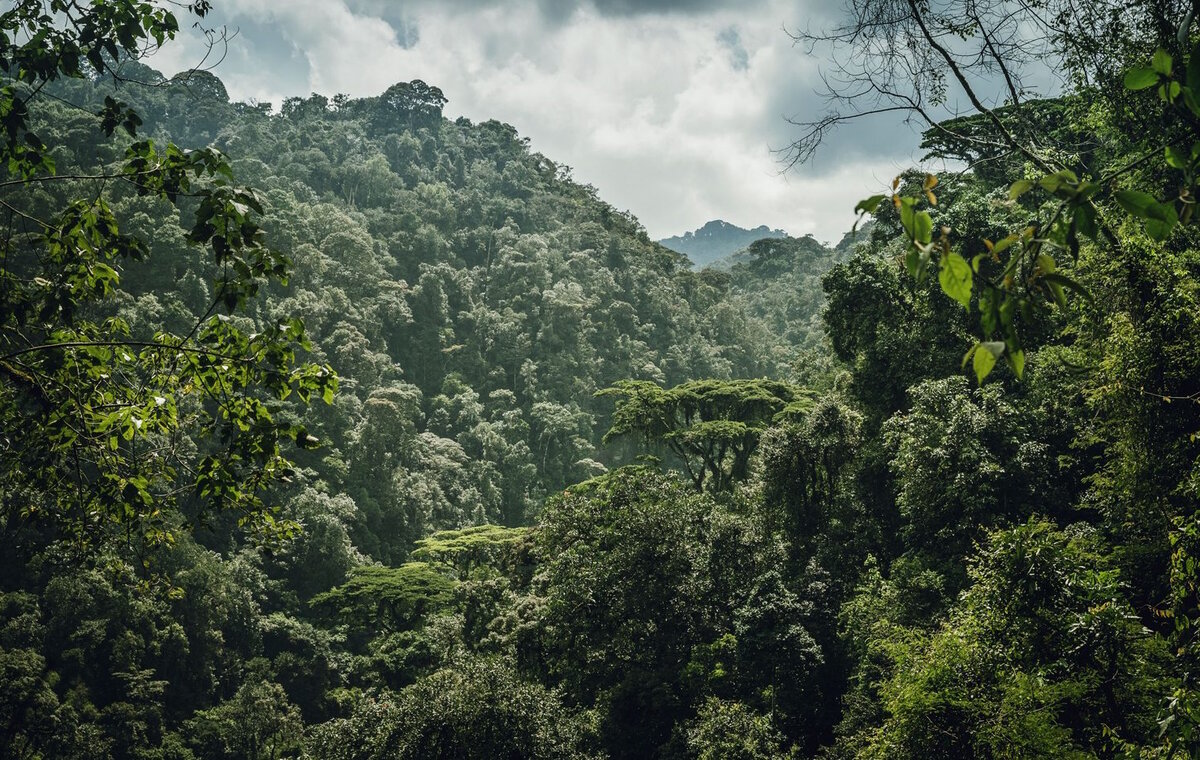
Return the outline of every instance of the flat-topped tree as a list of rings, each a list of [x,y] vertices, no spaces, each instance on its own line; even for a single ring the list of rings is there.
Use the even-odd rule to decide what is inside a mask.
[[[455,582],[438,568],[426,562],[409,562],[397,567],[366,565],[355,568],[346,583],[314,597],[310,604],[317,613],[346,624],[355,632],[401,631],[419,627],[426,615],[443,608],[452,601]]]
[[[460,579],[468,579],[479,566],[499,563],[504,554],[529,535],[531,529],[524,527],[506,527],[498,525],[484,524],[461,529],[440,531],[416,542],[416,548],[412,553],[413,560],[452,567]]]
[[[772,423],[805,412],[811,404],[811,393],[805,389],[784,382],[765,379],[694,380],[668,389],[648,381],[622,381],[596,395],[618,397],[611,428],[604,436],[605,441],[624,436],[634,436],[649,446],[666,449],[676,456],[696,487],[719,491],[729,490],[735,481],[746,479],[749,472],[749,462],[761,435]]]

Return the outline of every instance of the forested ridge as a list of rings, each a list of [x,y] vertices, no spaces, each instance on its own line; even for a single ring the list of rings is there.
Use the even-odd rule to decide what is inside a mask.
[[[1044,23],[1073,83],[1056,98],[1028,99],[1005,66],[1023,54],[1000,7],[857,1],[850,45],[911,35],[910,79],[933,93],[973,71],[943,45],[977,38],[1012,93],[1006,106],[931,125],[922,148],[961,170],[905,173],[856,209],[872,219],[832,250],[810,238],[761,238],[717,268],[697,270],[502,122],[446,119],[437,83],[401,81],[375,97],[308,95],[273,104],[233,102],[213,71],[163,76],[146,55],[209,5],[21,0],[0,13],[0,621],[0,756],[19,758],[737,758],[1194,757],[1200,750],[1195,637],[1200,537],[1200,256],[1192,213],[1200,164],[1200,53],[1187,9],[1137,2],[1110,15],[1054,16],[1062,3],[1023,9]]]

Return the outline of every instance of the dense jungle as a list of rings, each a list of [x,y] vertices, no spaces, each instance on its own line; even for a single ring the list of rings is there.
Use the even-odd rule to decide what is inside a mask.
[[[903,108],[924,124],[923,163],[881,188],[864,176],[859,225],[835,245],[772,231],[717,265],[698,269],[505,122],[447,118],[438,83],[404,78],[374,97],[312,94],[270,103],[232,101],[217,68],[158,72],[152,52],[212,11],[209,2],[14,0],[0,6],[0,757],[30,759],[732,758],[1188,758],[1200,753],[1200,233],[1193,219],[1200,179],[1200,34],[1192,2],[849,0],[845,26],[804,39],[839,56],[842,110],[800,125],[784,161],[803,163],[837,123],[883,108]],[[1051,96],[1031,97],[1013,73],[1030,60],[1052,61],[1068,83]],[[939,116],[949,87],[968,92],[974,112]],[[1001,106],[975,96],[984,86],[1000,89]]]

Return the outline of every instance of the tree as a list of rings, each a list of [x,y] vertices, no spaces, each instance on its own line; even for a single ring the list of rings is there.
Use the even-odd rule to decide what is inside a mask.
[[[835,513],[835,500],[851,488],[846,476],[862,442],[862,415],[835,398],[822,398],[798,421],[772,428],[764,433],[759,451],[762,464],[762,498],[771,528],[781,529],[795,549],[811,548],[821,536],[828,536]]]
[[[646,444],[663,446],[676,456],[697,489],[707,487],[716,492],[728,490],[735,481],[745,479],[749,473],[749,462],[761,435],[771,421],[802,412],[811,401],[805,391],[784,382],[764,380],[692,381],[667,390],[650,381],[623,381],[596,395],[619,397],[610,430],[605,435],[605,441],[622,436],[638,437]]]
[[[1188,45],[1187,26],[1194,19],[1184,3],[1120,2],[1109,0],[1080,4],[1067,0],[1054,0],[1033,4],[1000,1],[923,3],[916,0],[846,0],[842,5],[842,21],[827,29],[796,31],[795,40],[828,53],[823,84],[835,108],[815,121],[796,124],[803,130],[785,154],[791,164],[806,162],[831,130],[848,122],[884,113],[900,113],[922,124],[934,141],[951,140],[983,150],[1013,151],[1049,174],[1054,151],[1038,129],[1039,94],[1049,97],[1057,87],[1034,73],[1049,62],[1061,72],[1063,85],[1107,99],[1120,99],[1120,85],[1130,58],[1161,45],[1176,54]],[[979,118],[948,123],[946,116],[960,94],[966,101],[960,106],[991,124],[981,135]]]
[[[725,511],[706,493],[699,493],[677,478],[642,468],[620,469],[573,488],[548,504],[535,537],[539,560],[532,588],[542,602],[534,626],[516,639],[519,663],[563,689],[569,704],[601,708],[600,737],[612,757],[645,757],[664,752],[673,735],[709,695],[740,699],[765,711],[774,708],[791,741],[813,739],[820,730],[800,717],[813,705],[802,698],[817,688],[814,675],[823,655],[807,630],[813,621],[811,600],[788,588],[772,567],[782,561],[782,550],[747,517]]]
[[[968,261],[944,224],[935,236],[936,177],[928,174],[915,195],[901,190],[898,176],[891,191],[862,200],[854,210],[875,215],[889,198],[899,214],[904,233],[906,270],[920,283],[935,271],[942,290],[968,310],[977,305],[982,336],[965,355],[981,383],[1002,357],[1019,380],[1025,368],[1024,329],[1054,306],[1066,308],[1068,290],[1089,297],[1087,289],[1070,276],[1066,258],[1077,264],[1082,239],[1112,248],[1119,256],[1122,244],[1116,227],[1119,208],[1140,222],[1150,238],[1163,242],[1180,223],[1191,220],[1197,175],[1195,160],[1189,157],[1200,112],[1200,70],[1183,62],[1200,58],[1200,46],[1190,50],[1190,28],[1195,8],[1182,13],[1179,27],[1162,3],[1135,3],[1127,16],[1125,6],[1103,2],[1081,14],[1069,0],[1032,5],[995,2],[936,8],[916,1],[850,0],[854,21],[827,34],[801,34],[809,43],[843,42],[856,51],[852,61],[835,63],[842,89],[830,93],[853,109],[849,116],[833,113],[812,124],[792,147],[792,162],[806,160],[829,128],[848,118],[889,111],[905,111],[956,146],[978,144],[1020,157],[1030,171],[1009,185],[1010,201],[1035,191],[1039,204],[1032,223],[1016,228]],[[1160,103],[1139,103],[1160,116],[1157,129],[1127,132],[1128,144],[1144,157],[1130,163],[1115,156],[1102,173],[1095,172],[1094,143],[1055,145],[1055,134],[1039,131],[1046,104],[1029,104],[1018,70],[1024,63],[1058,59],[1080,88],[1101,96],[1108,107],[1124,111],[1123,96],[1156,89]],[[1161,155],[1160,167],[1175,169],[1183,188],[1162,202],[1159,178],[1144,190],[1129,186],[1144,178],[1143,162]],[[1114,28],[1123,30],[1128,17],[1133,46],[1147,37],[1159,46],[1148,65],[1131,65],[1129,46],[1101,44]],[[980,131],[978,118],[938,120],[932,110],[945,105],[950,80],[989,126]],[[980,75],[998,72],[1003,78],[1009,107],[988,107],[981,95]],[[1108,79],[1117,96],[1092,86],[1092,78]],[[1140,119],[1129,116],[1119,129],[1144,127]]]
[[[1033,434],[1032,414],[1005,399],[998,384],[972,390],[962,377],[919,383],[910,390],[913,409],[890,418],[881,431],[891,457],[891,467],[896,480],[896,503],[904,522],[902,533],[909,551],[927,556],[951,569],[963,559],[985,530],[1008,525],[1034,512],[1049,513],[1056,507],[1051,498],[1056,471],[1047,445]]]
[[[394,631],[407,629],[420,623],[424,616],[451,603],[454,582],[433,565],[422,562],[409,562],[397,568],[374,566],[362,566],[352,569],[348,583],[313,597],[312,604],[315,608],[328,610],[334,618],[361,632],[373,632],[382,629]]]
[[[211,709],[200,711],[187,723],[193,744],[207,757],[233,756],[250,760],[277,760],[290,754],[299,747],[303,731],[299,710],[289,702],[283,688],[275,682],[252,680],[243,684],[231,699]]]
[[[1080,504],[1100,511],[1104,528],[1116,541],[1139,609],[1158,608],[1145,622],[1176,645],[1176,670],[1186,684],[1194,679],[1195,556],[1197,459],[1192,443],[1200,418],[1191,402],[1200,397],[1195,360],[1195,309],[1179,308],[1195,289],[1196,254],[1195,207],[1200,106],[1200,46],[1196,45],[1195,3],[896,3],[854,0],[852,21],[823,40],[849,42],[846,77],[855,83],[841,93],[861,111],[906,110],[929,124],[926,142],[935,152],[996,163],[973,172],[996,181],[994,197],[1026,215],[1005,234],[981,239],[982,251],[941,220],[936,178],[866,199],[858,209],[879,215],[900,214],[906,270],[918,283],[936,273],[942,290],[979,317],[980,340],[964,356],[981,384],[1003,359],[1016,379],[1022,379],[1029,350],[1053,351],[1051,366],[1063,376],[1044,387],[1081,392],[1097,420],[1074,444],[1101,449]],[[1193,687],[1181,686],[1160,718],[1164,731],[1158,752],[1195,754],[1200,715]],[[1040,101],[1021,77],[1021,67],[1050,60],[1064,73],[1065,97]],[[935,106],[949,102],[952,89],[962,94],[972,111],[952,120],[940,119]],[[800,158],[824,129],[843,119],[835,114],[801,137]],[[1003,94],[988,98],[987,75]]]
[[[686,741],[690,756],[702,760],[775,760],[789,755],[783,751],[783,737],[772,727],[769,718],[757,714],[740,702],[729,702],[710,697],[704,704],[695,719],[688,724],[686,731]]]
[[[417,542],[412,554],[413,559],[452,567],[460,580],[470,579],[475,571],[498,563],[504,555],[528,538],[530,532],[528,528],[507,528],[495,525],[483,524],[459,530],[439,531]]]
[[[349,718],[336,720],[316,728],[309,742],[307,756],[319,760],[364,760],[387,757],[402,760],[437,757],[458,760],[489,760],[497,757],[518,760],[582,760],[596,756],[587,749],[592,736],[585,718],[564,708],[556,693],[520,679],[509,661],[472,657],[437,672],[394,695],[378,695],[362,701]]]
[[[59,701],[46,679],[44,658],[34,650],[0,648],[0,675],[5,685],[0,695],[0,722],[4,727],[0,740],[0,748],[6,756],[19,758],[33,756],[39,746],[44,746],[52,741],[56,729],[61,731],[63,727],[54,724]]]
[[[351,543],[347,527],[357,516],[357,508],[352,499],[344,494],[334,497],[306,488],[289,503],[287,512],[301,525],[302,533],[284,546],[277,558],[285,571],[290,585],[301,600],[307,600],[316,594],[342,584],[351,570],[359,562],[359,556]]]
[[[390,132],[402,128],[413,131],[420,127],[435,127],[441,122],[442,110],[448,100],[439,88],[431,86],[420,80],[414,80],[410,82],[400,82],[389,87],[378,100],[374,123],[375,129],[381,132]]]
[[[948,622],[930,633],[893,628],[884,647],[895,667],[880,686],[885,718],[879,728],[857,736],[857,757],[914,757],[1013,756],[1072,757],[1105,753],[1113,741],[1140,744],[1152,739],[1159,731],[1153,712],[1166,684],[1160,674],[1167,655],[1161,641],[1146,637],[1121,594],[1118,574],[1109,566],[1094,534],[1082,526],[1060,531],[1044,521],[1032,520],[1015,528],[990,534],[985,549],[971,566],[973,585],[961,598]]]

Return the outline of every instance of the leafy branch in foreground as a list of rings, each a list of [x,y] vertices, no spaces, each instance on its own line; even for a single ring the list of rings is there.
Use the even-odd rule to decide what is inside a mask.
[[[313,448],[317,440],[280,414],[291,396],[306,404],[314,395],[330,402],[338,384],[332,369],[300,361],[309,346],[300,320],[284,320],[256,328],[233,313],[248,306],[268,281],[286,282],[288,259],[268,246],[258,220],[265,210],[254,190],[236,185],[227,159],[214,148],[190,151],[145,140],[132,143],[115,169],[58,177],[50,145],[35,132],[30,107],[45,87],[59,78],[116,77],[121,57],[137,57],[173,38],[179,25],[168,4],[120,0],[83,6],[73,2],[23,2],[0,15],[0,125],[0,205],[8,214],[0,242],[0,438],[0,533],[41,532],[42,538],[89,551],[116,539],[137,547],[173,542],[179,527],[191,524],[179,510],[185,504],[194,520],[211,507],[236,511],[239,524],[273,538],[291,534],[297,526],[279,520],[263,500],[268,488],[291,470],[280,444],[288,438],[301,448]],[[134,195],[171,204],[185,223],[186,243],[211,254],[212,300],[205,312],[187,329],[136,337],[125,319],[111,315],[123,268],[146,257],[149,241],[123,231],[118,191],[108,183],[124,178]],[[142,119],[124,104],[110,97],[94,117],[96,130],[111,139],[119,128],[133,138]],[[56,210],[46,203],[46,187],[68,200]],[[188,9],[202,18],[208,3],[196,3]]]
[[[976,302],[982,336],[963,356],[963,366],[970,362],[981,384],[1002,357],[1018,379],[1023,377],[1025,358],[1020,330],[1021,321],[1031,321],[1036,311],[1067,306],[1067,290],[1090,301],[1090,291],[1063,272],[1059,263],[1064,252],[1077,262],[1081,236],[1116,246],[1118,242],[1103,222],[1101,203],[1111,201],[1141,222],[1147,235],[1155,241],[1165,241],[1177,225],[1191,221],[1200,187],[1200,141],[1164,145],[1100,178],[1082,178],[1069,168],[1015,181],[1009,187],[1008,200],[1015,201],[1035,189],[1044,192],[1048,202],[1042,206],[1044,220],[1013,232],[998,241],[983,240],[986,250],[968,261],[952,249],[950,228],[941,226],[935,238],[935,222],[928,208],[936,207],[937,177],[927,173],[919,195],[902,194],[900,177],[893,182],[892,193],[874,195],[859,202],[854,209],[860,216],[876,213],[881,203],[889,199],[897,210],[907,243],[904,266],[919,284],[935,269],[943,292],[968,310]],[[1130,92],[1156,87],[1159,98],[1169,109],[1182,111],[1180,122],[1190,125],[1200,120],[1200,43],[1192,51],[1182,80],[1177,76],[1171,55],[1159,48],[1149,66],[1130,69],[1123,80]],[[1144,191],[1120,186],[1138,167],[1160,154],[1164,165],[1183,174],[1176,196],[1163,201]]]

